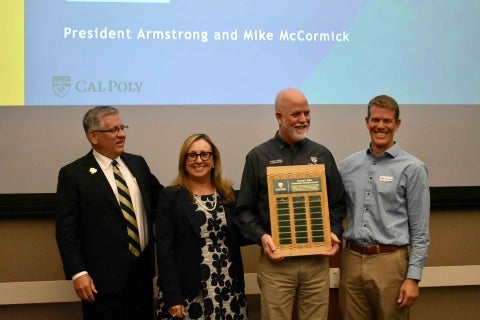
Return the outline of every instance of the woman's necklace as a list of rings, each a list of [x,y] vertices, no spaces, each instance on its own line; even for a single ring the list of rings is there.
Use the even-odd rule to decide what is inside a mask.
[[[201,195],[195,195],[195,201],[200,207],[209,212],[211,212],[215,210],[217,205],[217,195],[216,188],[213,195],[214,198],[212,208],[208,208],[205,204],[201,199]]]

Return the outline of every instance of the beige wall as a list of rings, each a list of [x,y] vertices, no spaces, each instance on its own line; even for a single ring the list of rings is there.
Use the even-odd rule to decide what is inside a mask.
[[[245,156],[251,148],[273,137],[274,133],[278,128],[272,105],[202,106],[119,106],[123,121],[130,126],[127,136],[127,151],[144,155],[152,171],[163,184],[168,184],[175,178],[178,161],[178,153],[183,140],[193,132],[207,132],[222,153],[223,174],[234,182],[234,188],[239,189]],[[0,161],[1,174],[0,185],[0,194],[21,193],[55,193],[59,168],[88,152],[90,148],[80,121],[89,106],[37,107],[0,108],[0,146],[4,146]],[[429,171],[429,182],[431,187],[446,186],[478,186],[480,178],[480,127],[477,122],[480,117],[480,106],[436,105],[401,105],[402,124],[395,137],[400,146],[426,163]],[[366,112],[366,107],[359,105],[311,105],[311,124],[308,137],[328,147],[338,163],[353,152],[365,148],[370,139],[363,120]],[[431,142],[439,142],[439,147],[433,147]],[[467,155],[461,158],[459,166],[457,155]]]
[[[0,220],[0,241],[3,245],[0,255],[0,283],[11,282],[60,280],[64,279],[61,263],[57,250],[54,235],[54,221],[49,219],[27,220],[6,220]],[[480,209],[470,210],[436,210],[431,213],[431,242],[427,267],[443,266],[480,265]],[[476,286],[442,287],[422,287],[420,300],[411,310],[412,319],[434,319],[438,320],[447,319],[480,319],[480,304],[477,299],[480,295],[480,286]],[[81,318],[79,303],[50,303],[48,304],[36,304],[0,305],[0,319],[30,319],[43,320],[68,319],[72,320]],[[245,273],[254,273],[258,254],[258,249],[255,245],[244,248]]]

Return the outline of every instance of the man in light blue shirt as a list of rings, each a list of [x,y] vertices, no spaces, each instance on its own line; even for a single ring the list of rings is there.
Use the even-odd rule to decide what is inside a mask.
[[[429,222],[430,200],[427,169],[424,163],[410,154],[402,150],[394,140],[394,135],[400,126],[399,109],[397,102],[389,96],[382,95],[374,98],[368,103],[368,112],[365,120],[371,139],[369,147],[350,156],[340,163],[339,167],[346,193],[347,207],[347,226],[345,234],[346,246],[341,255],[340,307],[344,319],[408,319],[409,309],[415,302],[419,295],[418,285],[427,256],[429,241]]]

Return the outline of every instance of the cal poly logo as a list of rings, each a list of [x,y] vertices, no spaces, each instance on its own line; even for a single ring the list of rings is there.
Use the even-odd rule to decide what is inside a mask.
[[[55,94],[59,97],[64,97],[69,93],[70,89],[70,84],[71,82],[70,77],[66,76],[56,76],[52,77],[52,87]]]

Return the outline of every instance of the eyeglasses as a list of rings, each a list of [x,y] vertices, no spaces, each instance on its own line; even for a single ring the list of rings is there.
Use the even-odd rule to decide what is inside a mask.
[[[99,130],[101,129],[96,130],[92,130],[93,132],[97,132],[106,133],[117,134],[120,130],[122,131],[126,131],[124,130],[129,128],[129,126],[127,125],[122,125],[120,126],[116,126],[110,129],[106,130]]]
[[[198,153],[192,152],[190,153],[186,153],[185,158],[189,161],[191,162],[196,161],[197,157],[200,157],[201,160],[206,161],[210,159],[212,155],[212,152],[202,152]]]

